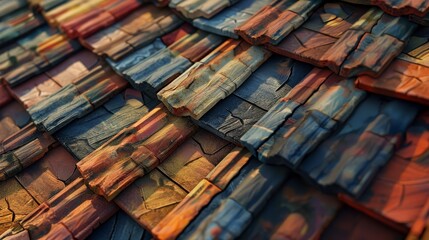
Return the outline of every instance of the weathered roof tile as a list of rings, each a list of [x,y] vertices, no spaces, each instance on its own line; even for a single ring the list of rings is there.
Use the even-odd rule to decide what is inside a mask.
[[[299,27],[309,18],[311,14],[318,6],[322,4],[322,0],[279,0],[281,1],[276,1],[264,7],[247,21],[242,25],[235,29],[235,32],[248,42],[255,45],[260,45],[268,43],[276,45],[286,37],[291,32]]]
[[[78,163],[78,168],[85,180],[92,190],[110,200],[117,196],[122,190],[137,179],[147,174],[162,162],[181,144],[194,132],[195,128],[188,120],[175,117],[167,113],[165,108],[161,107],[157,107],[134,124],[120,132],[102,146]],[[165,138],[167,132],[169,137]]]
[[[196,119],[200,118],[222,99],[230,95],[236,89],[264,62],[268,59],[271,53],[259,47],[250,45],[242,41],[232,40],[227,40],[203,59],[195,64],[158,93],[158,98],[175,114],[179,116],[190,116]]]

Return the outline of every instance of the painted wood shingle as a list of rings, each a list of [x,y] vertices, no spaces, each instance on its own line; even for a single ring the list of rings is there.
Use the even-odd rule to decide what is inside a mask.
[[[88,51],[84,50],[77,53],[71,56],[55,67],[38,76],[34,77],[23,83],[11,89],[11,92],[15,97],[24,107],[28,108],[34,105],[58,91],[63,87],[71,83],[86,74],[98,65],[100,60],[97,56]]]
[[[57,31],[47,27],[40,27],[25,37],[19,39],[16,44],[13,45],[0,54],[0,79],[5,80],[8,85],[15,86],[43,72],[59,63],[70,54],[81,47],[76,43],[78,42],[70,41],[62,35],[57,33]]]
[[[396,56],[400,54],[406,43],[418,25],[403,17],[393,17],[376,8],[368,8],[342,3],[325,3],[300,28],[294,31],[277,46],[269,45],[268,48],[274,52],[316,65],[320,67],[327,67],[339,75],[347,77],[365,74],[375,76],[380,75]]]
[[[421,113],[408,129],[401,145],[389,162],[383,167],[381,172],[377,174],[372,185],[357,200],[347,196],[341,196],[345,201],[359,210],[364,212],[375,213],[388,220],[406,227],[411,227],[419,215],[429,198],[429,169],[428,165],[429,147],[429,112],[426,111]],[[369,111],[369,108],[365,108],[364,111]]]
[[[193,20],[193,25],[199,29],[219,35],[232,38],[238,38],[238,36],[233,30],[244,23],[252,16],[265,6],[274,1],[272,0],[240,0],[235,4],[227,8],[219,13],[213,17],[209,19],[203,18],[198,18]]]
[[[167,85],[177,77],[188,69],[194,63],[200,60],[217,47],[223,42],[223,38],[218,36],[200,31],[197,31],[192,34],[189,34],[166,48],[159,51],[150,57],[145,59],[134,66],[128,69],[123,72],[126,78],[131,80],[130,82],[133,87],[148,94],[148,95],[156,97],[157,92]]]
[[[262,210],[267,202],[282,185],[289,173],[286,168],[275,166],[264,165],[251,172],[226,200],[202,222],[199,223],[199,227],[191,236],[192,239],[208,238],[221,239],[230,239],[239,237],[250,224],[255,216]]]
[[[294,30],[301,26],[304,23],[323,1],[319,0],[278,0],[264,7],[247,21],[242,25],[235,29],[235,32],[248,42],[254,45],[260,45],[268,43],[275,45],[279,43]]]
[[[260,160],[266,163],[287,165],[294,168],[298,167],[301,162],[307,154],[320,144],[331,133],[342,123],[346,120],[365,96],[365,92],[355,89],[352,79],[344,79],[327,70],[314,69],[307,77],[271,108],[241,139],[244,145],[257,155]]]
[[[4,180],[13,176],[43,157],[47,153],[49,148],[56,142],[49,134],[38,131],[33,124],[29,124],[29,125],[3,140],[0,149],[0,180]]]
[[[100,31],[97,33],[81,41],[83,45],[95,53],[101,55],[106,55],[111,59],[116,61],[130,53],[153,42],[157,38],[162,36],[180,26],[184,22],[170,10],[165,8],[157,8],[152,5],[148,5],[138,9],[130,14],[129,16],[108,28]]]
[[[236,90],[229,96],[217,104],[201,118],[196,123],[202,127],[216,134],[221,137],[239,144],[239,140],[276,102],[279,99],[285,95],[302,80],[312,68],[310,65],[292,60],[292,59],[276,55],[271,57],[260,67]]]
[[[95,151],[78,163],[78,168],[90,188],[95,192],[110,200],[117,196],[122,190],[139,178],[147,174],[162,162],[197,129],[186,119],[175,117],[169,114],[165,108],[161,107],[157,107],[134,124],[120,132]]]
[[[46,98],[37,104],[33,106],[28,110],[36,126],[40,129],[53,133],[60,129],[74,120],[82,117],[101,105],[121,91],[126,87],[127,82],[113,72],[109,67],[101,65],[94,69],[88,74],[75,81],[74,83],[67,85],[60,90]]]
[[[240,148],[235,148],[194,188],[188,194],[171,212],[160,221],[152,231],[155,236],[160,239],[176,239],[179,235],[199,213],[204,207],[208,205],[213,198],[227,187],[227,186],[240,171],[243,166],[248,162],[251,156],[250,153]]]
[[[413,35],[405,48],[402,52],[392,63],[381,76],[376,78],[364,75],[357,78],[356,83],[357,87],[375,93],[403,99],[416,102],[422,104],[429,105],[429,81],[427,77],[429,70],[429,58],[426,52],[429,46],[429,28],[425,27],[420,27]]]
[[[52,198],[42,204],[28,215],[12,229],[4,233],[1,237],[13,236],[19,238],[25,237],[33,239],[85,239],[94,229],[114,215],[118,209],[116,205],[108,202],[103,198],[93,193],[84,183],[83,178],[78,178],[57,194]]]
[[[20,9],[26,6],[27,5],[27,1],[25,0],[1,0],[0,3],[2,7],[0,11],[0,17],[3,17]]]
[[[0,23],[0,46],[6,46],[7,43],[23,35],[40,26],[44,23],[43,19],[38,15],[30,10],[23,8],[1,18]]]
[[[179,116],[190,116],[195,119],[199,119],[217,103],[232,93],[264,62],[271,56],[271,53],[259,47],[250,45],[242,41],[232,40],[228,40],[200,61],[196,63],[184,73],[177,78],[158,93],[158,97],[167,107],[170,111]]]
[[[185,142],[161,164],[147,175],[137,180],[126,189],[114,200],[116,204],[142,226],[150,231],[184,199],[188,193],[198,185],[206,176],[232,149],[233,145],[224,140],[218,138],[207,132],[200,130]]]
[[[82,118],[76,120],[54,134],[54,137],[70,151],[75,156],[79,159],[82,159],[91,153],[123,129],[136,122],[146,114],[150,110],[144,105],[144,101],[141,94],[132,89],[128,89],[123,93],[118,95],[91,113]]]
[[[209,19],[217,14],[224,9],[240,1],[241,0],[217,0],[213,1],[195,0],[173,0],[169,2],[169,7],[174,8],[184,16],[187,18],[192,19],[203,17]]]
[[[310,155],[303,161],[299,169],[303,173],[322,187],[336,191],[341,191],[356,197],[361,195],[379,172],[391,158],[404,137],[403,134],[412,122],[418,111],[417,107],[404,102],[394,101],[384,101],[376,97],[371,96],[360,105],[345,124],[343,128],[326,140]]]
[[[104,28],[108,27],[127,15],[141,5],[141,2],[137,0],[108,0],[103,2],[98,6],[94,6],[91,10],[78,15],[61,24],[60,27],[67,35],[68,37],[73,38],[80,37],[84,38],[89,36]],[[86,1],[84,4],[90,4],[91,2]],[[66,14],[69,12],[64,12],[61,14]]]

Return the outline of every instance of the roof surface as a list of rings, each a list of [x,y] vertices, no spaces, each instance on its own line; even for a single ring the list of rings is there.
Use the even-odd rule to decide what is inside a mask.
[[[377,240],[382,239],[429,239],[429,56],[429,1],[386,0],[344,1],[298,0],[125,0],[0,0],[0,239],[319,239]]]

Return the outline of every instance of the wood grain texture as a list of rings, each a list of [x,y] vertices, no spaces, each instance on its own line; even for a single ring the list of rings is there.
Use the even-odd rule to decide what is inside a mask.
[[[159,51],[150,57],[145,59],[134,66],[124,71],[124,75],[129,79],[132,86],[137,89],[146,93],[151,96],[156,96],[157,92],[167,85],[177,77],[184,72],[195,62],[199,61],[223,42],[223,38],[212,34],[208,34],[201,31],[197,31],[182,38],[167,48]]]
[[[194,134],[186,141],[181,144],[162,164],[158,166],[159,170],[188,192],[192,191],[192,189],[214,169],[231,150],[234,146],[230,143],[211,134],[201,129]]]
[[[143,98],[139,92],[128,88],[126,91],[118,95],[99,108],[82,118],[78,119],[54,134],[54,137],[70,151],[75,156],[79,159],[82,159],[91,153],[123,129],[138,121],[142,117],[150,111],[148,109],[144,104]],[[126,94],[133,91],[134,95]]]
[[[71,56],[64,61],[53,68],[40,75],[30,79],[27,81],[15,87],[11,91],[17,100],[19,100],[22,105],[28,108],[36,104],[59,90],[66,85],[71,83],[84,75],[88,74],[90,70],[96,67],[99,62],[99,58],[90,52],[83,50]]]
[[[113,24],[130,13],[141,5],[141,2],[137,0],[108,0],[103,2],[98,6],[94,6],[87,12],[82,12],[76,15],[72,18],[60,24],[60,28],[71,38],[81,37],[85,38]],[[66,14],[68,14],[74,9],[70,9],[70,11],[66,11],[61,14],[56,17],[60,18]],[[91,4],[91,2],[85,2],[82,4]]]
[[[242,25],[236,28],[235,32],[248,42],[254,45],[260,45],[269,43],[273,45],[277,45],[288,35],[303,24],[317,8],[323,2],[320,0],[301,0],[297,1],[293,0],[279,0],[281,1],[276,1],[264,7],[254,15],[246,22]]]
[[[414,222],[418,217],[429,198],[429,184],[427,158],[429,151],[429,112],[426,111],[418,115],[417,119],[413,122],[406,132],[404,140],[391,159],[375,177],[373,183],[358,200],[346,196],[342,196],[343,200],[362,211],[372,214],[374,213],[389,221],[405,226],[405,229],[412,226]],[[368,112],[368,107],[364,109]]]
[[[338,213],[331,224],[327,228],[320,237],[320,239],[325,240],[339,240],[344,239],[344,236],[347,236],[347,239],[354,240],[373,240],[386,239],[397,240],[404,239],[404,236],[400,233],[376,220],[360,212],[355,210],[348,207],[343,207]]]
[[[341,207],[340,203],[335,197],[324,194],[305,184],[297,178],[293,178],[288,181],[276,192],[262,211],[252,222],[244,233],[239,237],[245,239],[312,239],[316,239],[322,234],[324,230],[330,223],[335,216],[337,211]]]
[[[359,196],[363,193],[374,178],[390,159],[401,142],[404,134],[416,115],[418,110],[417,106],[397,101],[384,101],[376,97],[370,97],[359,106],[346,123],[343,128],[331,137],[327,139],[305,159],[300,167],[300,171],[318,184],[325,188],[337,191],[345,192],[355,197]]]
[[[273,56],[262,65],[236,90],[229,96],[226,99],[222,100],[200,119],[196,121],[198,125],[216,134],[221,137],[240,145],[239,139],[276,103],[276,101],[285,95],[302,80],[312,67],[310,65],[298,62],[288,58],[280,56]]]
[[[252,151],[256,152],[260,160],[267,163],[288,165],[294,168],[298,167],[305,156],[322,142],[329,134],[335,130],[338,125],[344,122],[364,97],[365,93],[354,88],[353,81],[343,79],[329,71],[315,69],[307,75],[307,77],[287,94],[284,98],[279,101],[241,138],[242,142]]]
[[[4,83],[0,83],[0,107],[4,106],[6,104],[12,100],[12,98],[9,92],[8,92],[6,87]]]
[[[13,176],[40,159],[47,153],[49,149],[55,142],[55,141],[49,134],[40,132],[31,124],[26,127],[16,132],[2,141],[0,149],[0,180],[4,180]]]
[[[181,240],[184,239],[189,239],[198,231],[201,224],[211,217],[212,213],[218,209],[222,202],[229,197],[248,176],[249,174],[253,172],[262,164],[254,158],[250,158],[246,164],[242,166],[240,170],[237,173],[220,193],[215,196],[210,202],[210,203],[200,210],[198,215],[194,217],[194,220],[190,222],[187,226],[177,238]],[[237,170],[235,167],[233,171]]]
[[[27,215],[33,211],[38,205],[36,201],[32,197],[20,184],[14,177],[5,181],[0,182],[0,187],[3,191],[0,191],[0,237],[2,237],[2,233],[6,231],[14,225],[21,221]]]
[[[102,223],[106,221],[115,214],[118,209],[116,205],[108,202],[88,189],[81,178],[78,178],[69,185],[46,202],[42,204],[28,215],[12,229],[1,236],[2,238],[16,234],[23,231],[27,231],[32,239],[83,239],[90,235],[91,232]]]
[[[144,47],[129,54],[120,60],[118,61],[111,60],[110,58],[107,58],[107,61],[112,68],[117,73],[120,75],[123,75],[124,71],[136,65],[140,62],[148,58],[149,58],[159,51],[166,48],[166,47],[162,41],[158,38],[157,38],[150,44]]]
[[[416,29],[417,25],[402,17],[394,17],[387,14],[376,8],[369,8],[341,3],[327,3],[318,9],[302,27],[293,32],[278,45],[269,45],[268,48],[274,52],[322,67],[328,67],[333,71],[342,76],[348,77],[366,74],[373,76],[380,75],[396,56],[400,54],[411,34]]]
[[[16,66],[1,77],[10,85],[13,87],[24,82],[33,77],[44,72],[62,61],[71,54],[81,48],[80,46],[76,41],[68,40],[63,34],[53,34],[48,37],[44,37],[45,32],[41,32],[38,36],[42,41],[36,45],[28,45],[36,50],[31,50],[32,57],[30,57],[23,61],[18,65],[13,65]]]
[[[257,215],[262,209],[268,200],[279,189],[286,178],[288,173],[286,168],[265,165],[258,168],[248,175],[245,179],[234,191],[212,214],[203,221],[195,232],[191,236],[191,238],[226,238],[230,239],[239,237],[252,221],[254,215]]]
[[[88,185],[93,191],[111,201],[115,197],[125,188],[137,179],[147,174],[172,154],[174,150],[190,136],[194,132],[195,128],[188,120],[175,117],[167,113],[165,108],[157,107],[134,124],[120,132],[95,151],[78,163],[78,168]]]
[[[44,21],[41,17],[34,13],[28,9],[22,8],[7,15],[2,17],[0,23],[0,46],[4,46],[11,41],[21,36],[42,25]]]
[[[114,201],[117,205],[129,215],[143,227],[146,229],[152,229],[187,195],[187,192],[177,184],[157,169],[154,169],[145,176],[135,181],[118,196]]]
[[[98,107],[121,91],[126,87],[127,82],[114,73],[111,69],[106,66],[99,66],[90,72],[72,83],[67,85],[60,90],[40,102],[36,105],[28,109],[29,112],[34,122],[37,127],[51,133],[54,133],[74,120],[84,116]]]
[[[429,46],[429,28],[425,27],[420,27],[413,35],[405,48],[402,52],[392,63],[380,77],[359,76],[356,81],[356,86],[362,89],[379,94],[407,100],[427,105],[429,104],[428,97],[429,82],[426,77],[429,70],[429,58],[426,53],[426,50]]]
[[[216,15],[224,9],[240,1],[241,0],[218,0],[207,2],[209,1],[197,0],[173,0],[169,2],[169,7],[174,8],[179,12],[185,17],[191,19],[202,17],[209,19]]]
[[[200,17],[193,20],[193,25],[199,29],[219,35],[232,38],[238,38],[238,36],[233,30],[244,23],[252,16],[256,13],[262,8],[272,2],[272,0],[260,0],[256,1],[252,0],[240,0],[235,4],[229,7],[210,19]]]
[[[133,12],[127,17],[110,27],[100,31],[90,37],[81,40],[82,44],[95,53],[101,55],[106,55],[111,59],[116,61],[139,48],[143,47],[151,43],[157,38],[162,36],[180,26],[183,22],[182,20],[172,13],[172,11],[166,8],[159,8],[149,5],[150,6],[145,6]]]
[[[153,235],[159,239],[176,239],[178,236],[200,212],[205,206],[207,206],[216,195],[226,188],[230,181],[238,174],[241,169],[249,160],[251,155],[246,151],[239,148],[235,148],[210,172],[206,178],[199,182],[197,186],[190,191],[188,195],[166,216],[160,221],[152,231]]]
[[[121,208],[132,216],[140,225],[153,232],[157,224],[167,216],[170,216],[177,209],[176,205],[183,201],[187,201],[186,195],[196,187],[213,168],[228,154],[233,147],[230,143],[214,136],[204,130],[200,130],[184,143],[160,165],[146,176],[138,180],[123,192],[114,200]],[[157,184],[153,183],[154,177],[159,177],[164,180]],[[166,183],[171,182],[177,187],[166,189]],[[140,198],[136,198],[136,193],[144,191],[145,195]],[[146,188],[153,192],[153,195],[147,194]],[[160,197],[170,193],[171,197]],[[209,195],[207,196],[206,201],[210,201]],[[181,194],[184,189],[184,195]],[[198,206],[202,203],[196,203]]]
[[[236,89],[264,62],[268,59],[271,53],[259,47],[253,46],[241,41],[233,40],[227,40],[203,59],[195,64],[158,93],[158,97],[167,107],[171,111],[176,115],[181,116],[190,116],[195,119],[199,119],[217,103],[222,99],[230,95]]]

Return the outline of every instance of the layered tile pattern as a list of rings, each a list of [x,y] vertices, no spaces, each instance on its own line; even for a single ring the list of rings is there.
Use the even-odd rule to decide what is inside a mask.
[[[71,38],[82,37],[87,37],[104,28],[108,27],[124,17],[141,5],[140,1],[136,0],[127,0],[123,1],[117,0],[105,0],[101,1],[71,1],[58,7],[58,9],[53,9],[45,15],[51,18],[51,22],[58,23],[60,28]],[[75,3],[80,2],[78,7],[74,8],[70,8],[70,4],[77,4]],[[81,9],[79,11],[75,9]]]
[[[137,180],[121,193],[114,201],[119,206],[142,226],[146,229],[152,230],[168,214],[174,214],[174,209],[207,175],[231,150],[234,147],[226,141],[218,138],[204,131],[199,130],[195,133],[155,169],[143,177]]]
[[[264,62],[268,59],[271,53],[259,47],[252,46],[242,41],[232,40],[228,40],[221,45],[207,56],[195,64],[158,93],[158,97],[167,107],[170,111],[179,116],[190,116],[195,119],[199,119],[212,107],[222,99],[230,95],[238,87]]]
[[[269,49],[277,53],[284,55],[322,67],[327,67],[336,73],[342,76],[354,76],[364,74],[375,76],[380,75],[395,57],[401,52],[417,25],[402,17],[393,17],[376,8],[370,8],[360,7],[343,3],[326,3],[318,9],[302,27],[293,32],[278,45],[269,45]]]
[[[27,108],[32,107],[44,99],[57,92],[57,91],[81,77],[87,74],[100,63],[100,59],[95,55],[88,51],[84,50],[72,55],[63,62],[59,64],[55,67],[47,71],[42,74],[32,78],[22,84],[12,88],[10,91],[21,104]]]
[[[429,101],[428,88],[429,84],[426,76],[429,69],[429,64],[426,49],[428,48],[429,32],[429,28],[425,27],[420,27],[413,35],[405,48],[402,52],[392,63],[381,76],[376,78],[368,76],[361,76],[357,78],[356,83],[358,87],[368,91],[380,94],[403,99],[427,105]]]
[[[429,11],[429,1],[425,0],[404,0],[400,1],[396,0],[366,0],[362,1],[352,0],[342,0],[344,1],[361,4],[365,4],[377,6],[381,8],[385,11],[390,14],[399,16],[404,15],[417,15],[421,17],[425,16]]]
[[[312,68],[310,65],[298,62],[286,57],[278,56],[273,56],[262,65],[236,90],[229,96],[217,104],[196,123],[222,137],[238,144],[241,137],[281,98],[294,88],[300,81],[304,79],[305,75],[310,72]]]
[[[241,139],[244,145],[257,155],[261,161],[268,163],[287,165],[294,168],[298,167],[306,155],[315,148],[331,133],[342,123],[347,119],[364,97],[365,93],[355,88],[352,80],[348,79],[344,79],[327,70],[314,69],[306,76],[304,80],[300,83],[283,98],[278,101]]]
[[[121,91],[127,86],[127,82],[117,75],[107,66],[100,65],[89,73],[70,84],[67,85],[37,104],[28,109],[29,112],[36,126],[40,129],[48,132],[53,133],[77,118],[81,118],[101,105]]]
[[[176,239],[183,230],[188,226],[193,219],[197,217],[200,211],[209,204],[212,199],[221,192],[225,190],[230,182],[238,175],[242,167],[249,162],[251,155],[246,151],[239,148],[235,148],[202,180],[188,194],[164,219],[159,222],[153,230],[155,236],[160,239]]]
[[[92,190],[110,200],[111,200],[126,187],[132,183],[137,179],[149,173],[168,157],[173,151],[195,131],[195,128],[188,120],[175,117],[167,113],[165,108],[157,107],[134,124],[119,133],[95,151],[78,163],[79,170]]]
[[[28,215],[17,225],[10,231],[4,233],[1,237],[5,237],[15,235],[14,237],[21,239],[38,239],[42,238],[47,239],[83,239],[88,236],[93,230],[112,216],[118,209],[114,204],[108,202],[88,189],[81,178],[78,178],[52,198],[42,204]]]
[[[0,46],[4,46],[7,43],[36,28],[44,23],[43,19],[36,14],[29,10],[24,8],[13,12],[4,16],[0,18]]]
[[[301,26],[304,23],[323,1],[319,0],[302,0],[298,1],[292,0],[283,0],[281,1],[276,1],[264,7],[247,21],[242,25],[235,29],[235,32],[248,42],[254,45],[270,44],[275,45],[279,44],[282,40],[294,30]]]
[[[343,196],[344,200],[360,210],[370,213],[375,213],[382,217],[395,223],[411,227],[422,211],[429,198],[429,193],[428,189],[429,185],[427,159],[429,152],[429,114],[427,111],[420,114],[418,117],[408,129],[400,148],[396,151],[393,157],[383,168],[381,172],[375,177],[374,182],[357,201],[347,196]],[[368,111],[368,106],[361,111]],[[400,114],[400,121],[405,114]]]
[[[135,90],[131,89],[127,89],[126,91],[118,95],[99,108],[84,117],[74,121],[53,135],[62,144],[75,156],[79,159],[82,159],[91,153],[123,129],[138,121],[142,117],[149,112],[148,107],[144,104],[149,101],[148,99],[144,100],[141,94]]]
[[[1,64],[0,69],[0,79],[5,81],[9,85],[13,87],[18,85],[37,75],[42,73],[62,61],[70,54],[79,49],[80,47],[76,42],[69,40],[63,35],[48,27],[40,27],[27,36],[20,39],[16,43],[5,49],[0,55],[0,60]]]
[[[0,22],[13,22],[18,24],[0,33],[17,41],[1,47],[0,54],[0,239],[151,239],[190,239],[405,239],[428,239],[429,198],[427,186],[427,152],[428,112],[419,103],[427,105],[425,82],[427,33],[427,21],[422,1],[378,1],[262,0],[201,1],[197,0],[28,0],[1,1]],[[356,87],[375,93],[417,102],[411,103],[366,93]],[[46,21],[56,29],[38,25]],[[79,42],[88,49],[79,52]],[[22,13],[31,13],[22,18],[15,18]],[[34,16],[41,22],[32,25]],[[244,144],[248,150],[235,146]]]
[[[412,105],[402,102],[396,101],[387,101],[374,97],[368,97],[356,110],[345,124],[343,128],[327,139],[310,155],[301,164],[300,169],[304,174],[325,188],[342,191],[355,196],[360,196],[372,180],[384,166],[390,160],[397,148],[396,146],[402,142],[404,133],[417,114],[418,108]]]
[[[174,79],[185,71],[194,63],[200,60],[213,50],[223,42],[223,38],[218,36],[200,31],[196,31],[188,25],[181,27],[189,33],[170,45],[166,48],[160,50],[123,71],[122,73],[130,82],[133,87],[150,95],[156,98],[157,92],[170,83]],[[154,45],[147,46],[143,53],[146,53],[153,48],[158,48],[159,44],[155,41]],[[127,57],[124,61],[129,61]],[[182,30],[179,29],[172,33]],[[133,58],[138,56],[132,56]]]
[[[209,19],[203,18],[198,18],[193,20],[193,25],[201,29],[215,34],[232,38],[238,38],[238,35],[234,31],[235,28],[241,25],[245,22],[263,7],[271,3],[274,0],[260,0],[256,1],[252,0],[240,0],[235,4],[224,10],[215,16]]]
[[[153,41],[157,38],[173,30],[181,25],[184,22],[170,10],[165,8],[157,8],[151,5],[145,6],[131,13],[124,19],[108,28],[101,31],[83,40],[82,39],[82,44],[89,49],[99,55],[106,55],[112,59],[117,60],[141,47],[143,47]]]
[[[213,17],[221,11],[226,8],[240,1],[241,0],[218,0],[207,2],[209,1],[197,0],[173,0],[169,2],[169,7],[174,8],[184,16],[187,18],[192,19],[203,17],[209,19]]]

